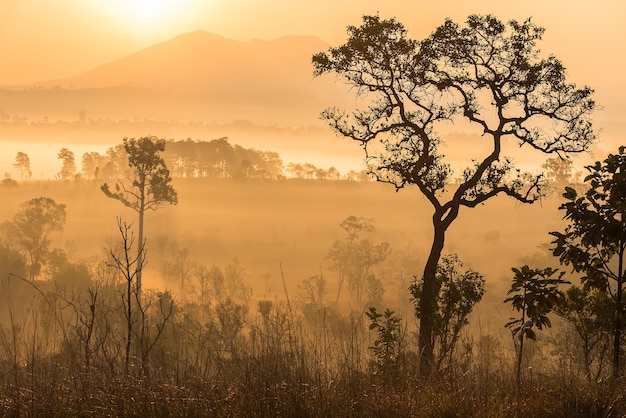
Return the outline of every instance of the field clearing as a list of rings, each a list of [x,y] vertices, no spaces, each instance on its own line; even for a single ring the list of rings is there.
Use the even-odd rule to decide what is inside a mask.
[[[555,315],[553,328],[543,331],[536,342],[528,341],[525,380],[532,383],[521,392],[513,384],[515,351],[510,332],[503,326],[511,316],[510,305],[503,304],[512,278],[511,268],[527,264],[539,268],[557,264],[546,249],[550,240],[549,231],[562,228],[556,195],[530,207],[501,197],[473,210],[464,210],[450,229],[444,253],[457,253],[465,265],[485,275],[486,293],[460,337],[452,364],[436,383],[416,383],[417,323],[407,287],[413,277],[420,274],[430,245],[429,204],[412,189],[396,193],[387,184],[307,180],[257,181],[174,179],[180,203],[149,214],[146,219],[149,263],[143,275],[146,294],[168,297],[170,289],[177,309],[152,345],[142,342],[135,327],[129,367],[123,372],[124,302],[120,287],[103,287],[96,311],[89,311],[85,292],[53,281],[3,280],[0,319],[0,360],[8,372],[0,375],[5,395],[0,401],[0,409],[8,413],[30,404],[29,416],[52,410],[72,415],[111,416],[303,416],[302,408],[316,411],[307,416],[607,416],[623,410],[623,385],[585,384],[570,351],[574,336]],[[92,266],[106,262],[109,250],[120,243],[115,216],[134,221],[134,213],[101,193],[98,182],[86,181],[24,183],[13,189],[0,189],[0,219],[10,220],[22,201],[45,195],[67,205],[66,231],[55,236],[51,246],[64,249],[73,261],[85,260]],[[373,218],[377,229],[367,236],[374,244],[386,241],[392,246],[390,256],[372,270],[385,288],[377,310],[394,309],[404,329],[398,362],[385,367],[373,354],[377,334],[368,327],[368,305],[357,305],[345,285],[339,303],[335,305],[338,277],[326,255],[335,240],[345,239],[339,223],[350,215]],[[207,301],[196,296],[163,268],[174,262],[181,249],[189,250],[189,267],[194,263],[227,271],[233,265],[238,268],[251,295],[236,293],[237,303],[213,293]],[[316,306],[303,293],[304,280],[321,273],[327,281],[327,292]],[[161,299],[152,299],[147,332],[156,332],[161,306]],[[88,312],[96,312],[95,329],[99,339],[94,342],[80,338],[88,323]],[[56,322],[51,323],[50,307],[56,306]]]
[[[161,274],[164,263],[172,260],[174,250],[186,248],[194,262],[223,268],[236,259],[245,270],[247,284],[253,289],[253,298],[284,298],[281,268],[290,296],[294,297],[302,280],[321,273],[328,279],[330,300],[336,292],[337,273],[330,270],[330,261],[325,257],[333,242],[345,234],[337,224],[350,215],[375,219],[376,229],[369,237],[373,242],[389,242],[392,253],[386,262],[376,267],[378,275],[385,277],[385,301],[392,306],[408,307],[408,294],[405,281],[394,280],[400,269],[412,269],[409,276],[419,276],[431,242],[430,205],[414,188],[397,192],[387,184],[301,180],[267,181],[194,179],[174,179],[173,184],[179,195],[179,205],[167,206],[146,215],[146,231],[149,262],[144,278],[147,287],[177,289],[177,285]],[[555,195],[533,205],[522,205],[502,196],[472,210],[463,209],[449,231],[444,253],[457,253],[467,266],[483,274],[487,282],[487,293],[477,311],[490,318],[499,313],[512,276],[510,268],[530,262],[539,267],[556,264],[544,248],[551,240],[547,232],[561,228],[561,216],[557,210],[560,199]],[[97,181],[34,181],[22,183],[14,189],[0,191],[4,203],[0,208],[0,219],[9,220],[24,201],[39,196],[47,196],[67,205],[67,222],[64,232],[53,236],[53,246],[61,247],[74,259],[104,258],[107,251],[119,238],[116,222],[118,216],[129,223],[136,220],[135,213],[118,202],[104,196]]]

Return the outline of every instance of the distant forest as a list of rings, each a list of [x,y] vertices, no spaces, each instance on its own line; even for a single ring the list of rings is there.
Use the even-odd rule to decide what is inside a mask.
[[[359,172],[352,170],[343,175],[334,167],[326,169],[318,167],[310,163],[289,163],[285,165],[277,152],[259,150],[229,143],[226,137],[208,141],[192,140],[167,140],[165,149],[162,156],[172,176],[177,178],[258,179],[280,180],[289,177],[300,179],[333,180],[366,181],[370,180],[366,170]],[[60,180],[78,179],[95,180],[127,177],[131,174],[127,156],[122,143],[108,149],[104,155],[97,152],[85,152],[81,158],[81,169],[78,171],[73,152],[66,148],[61,149],[57,156],[62,162],[62,167],[55,177]],[[13,165],[20,171],[22,180],[32,177],[29,157],[24,153],[19,151]],[[9,177],[4,180],[14,182]]]
[[[267,178],[276,179],[283,175],[283,162],[277,153],[252,149],[247,149],[238,145],[231,145],[225,137],[209,141],[195,141],[190,139],[178,141],[171,140],[167,141],[163,157],[173,177],[245,178]],[[81,162],[82,166],[81,177],[87,179],[109,179],[124,176],[129,169],[127,158],[123,145],[119,144],[108,149],[105,155],[95,152],[84,153]]]
[[[173,177],[184,178],[210,178],[279,179],[286,178],[285,172],[295,178],[305,179],[365,181],[369,179],[366,173],[351,171],[342,176],[334,166],[327,169],[317,167],[310,163],[289,163],[285,166],[278,153],[271,151],[264,151],[229,143],[226,137],[207,141],[198,141],[190,139],[176,141],[167,140],[163,157]],[[127,157],[122,144],[111,147],[104,156],[96,152],[85,153],[82,157],[82,168],[80,176],[87,179],[116,178],[125,175],[128,169]]]
[[[310,163],[299,163],[289,162],[285,164],[277,152],[260,150],[229,143],[226,136],[207,141],[189,139],[181,140],[167,139],[166,149],[162,155],[172,176],[178,178],[196,178],[283,179],[288,177],[302,179],[365,181],[371,181],[366,170],[359,171],[351,170],[342,174],[336,167],[322,168]],[[48,117],[30,119],[25,115],[9,114],[0,108],[0,127],[11,128],[27,128],[54,129],[107,128],[124,129],[141,127],[146,128],[173,128],[191,125],[199,129],[208,129],[216,126],[200,122],[161,121],[148,119],[120,120],[87,118],[84,110],[78,112],[78,120],[54,120]],[[97,152],[87,152],[80,157],[81,168],[69,173],[63,169],[55,176],[59,179],[79,178],[84,179],[114,179],[125,175],[127,170],[127,161],[122,143],[108,149],[104,155]],[[291,135],[299,135],[314,128],[296,129],[258,126],[246,121],[237,121],[228,125],[234,129],[277,130],[291,131]],[[63,160],[65,167],[76,167],[73,153],[68,150],[63,158],[59,153],[58,158]],[[27,174],[31,168],[16,160],[14,166],[22,172],[22,179],[31,178]],[[282,135],[290,135],[282,131]]]

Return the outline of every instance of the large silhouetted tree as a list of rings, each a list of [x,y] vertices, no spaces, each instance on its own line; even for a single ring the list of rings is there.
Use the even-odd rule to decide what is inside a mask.
[[[143,137],[138,139],[132,138],[123,138],[123,145],[128,158],[128,164],[131,169],[131,176],[122,180],[118,180],[115,186],[115,191],[111,191],[108,183],[104,183],[100,189],[109,197],[118,200],[128,207],[137,212],[139,218],[138,227],[138,252],[136,265],[140,266],[144,264],[143,258],[144,250],[144,217],[146,210],[156,210],[165,203],[177,204],[177,193],[171,185],[171,179],[169,171],[159,153],[165,150],[165,140],[154,137]],[[141,296],[142,272],[140,268],[136,275],[137,294]]]
[[[424,268],[419,341],[421,375],[429,375],[433,368],[433,327],[436,292],[436,269],[445,241],[446,231],[459,214],[460,207],[472,208],[499,194],[508,195],[522,203],[532,203],[542,196],[543,176],[518,171],[506,150],[525,146],[546,153],[564,155],[585,151],[595,138],[588,116],[594,108],[591,88],[579,89],[567,82],[563,65],[554,57],[540,58],[537,44],[544,31],[529,20],[504,24],[494,17],[471,15],[464,27],[448,20],[422,41],[410,39],[403,25],[394,19],[383,20],[376,16],[365,16],[360,27],[348,26],[348,40],[345,44],[313,56],[315,75],[335,73],[353,87],[367,105],[350,113],[336,108],[327,109],[322,114],[336,132],[362,144],[370,171],[378,181],[390,183],[398,189],[414,184],[433,206],[433,239],[430,253]],[[477,143],[457,144],[468,157],[467,166],[454,183],[451,164],[446,162],[441,151],[442,140],[439,131],[452,123],[473,133]]]
[[[607,294],[614,303],[613,334],[613,358],[612,362],[613,376],[617,377],[621,374],[620,359],[622,336],[624,329],[624,290],[626,279],[626,147],[622,146],[617,154],[611,154],[603,161],[587,167],[590,173],[584,180],[589,183],[589,190],[580,197],[574,188],[566,187],[563,197],[567,200],[558,208],[565,212],[564,218],[570,222],[563,232],[550,232],[555,238],[553,252],[563,264],[572,266],[575,271],[584,273],[582,280],[586,286],[597,289]]]

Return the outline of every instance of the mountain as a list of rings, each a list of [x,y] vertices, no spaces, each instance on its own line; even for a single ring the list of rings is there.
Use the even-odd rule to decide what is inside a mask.
[[[80,110],[84,110],[88,117],[181,119],[194,120],[229,121],[243,119],[257,123],[302,124],[316,120],[320,110],[335,103],[334,98],[340,100],[345,90],[330,77],[313,78],[312,54],[328,49],[328,45],[319,38],[311,36],[287,36],[269,41],[255,40],[241,42],[200,30],[182,35],[149,47],[110,63],[105,64],[71,78],[47,81],[0,91],[0,108],[9,114],[26,114],[56,118],[68,112],[74,115]]]
[[[287,36],[271,41],[252,40],[246,43],[224,38],[218,35],[199,30],[178,36],[170,40],[144,49],[114,62],[100,66],[75,77],[37,84],[41,86],[59,86],[63,88],[94,88],[128,86],[152,89],[202,93],[263,93],[308,90],[312,80],[311,56],[315,53],[327,49],[328,45],[318,38],[310,36]]]

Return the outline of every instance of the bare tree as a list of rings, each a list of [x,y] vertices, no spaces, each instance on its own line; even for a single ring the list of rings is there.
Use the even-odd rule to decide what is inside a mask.
[[[137,288],[136,281],[145,264],[144,249],[144,245],[138,244],[139,252],[134,258],[130,254],[135,243],[135,239],[134,234],[130,231],[132,227],[118,217],[117,222],[122,244],[121,253],[118,253],[112,249],[109,252],[112,262],[110,265],[118,270],[125,280],[125,291],[122,297],[125,312],[127,332],[126,339],[124,368],[125,374],[129,374],[130,357],[133,334],[133,328],[136,321],[133,315],[133,301],[137,294]]]

